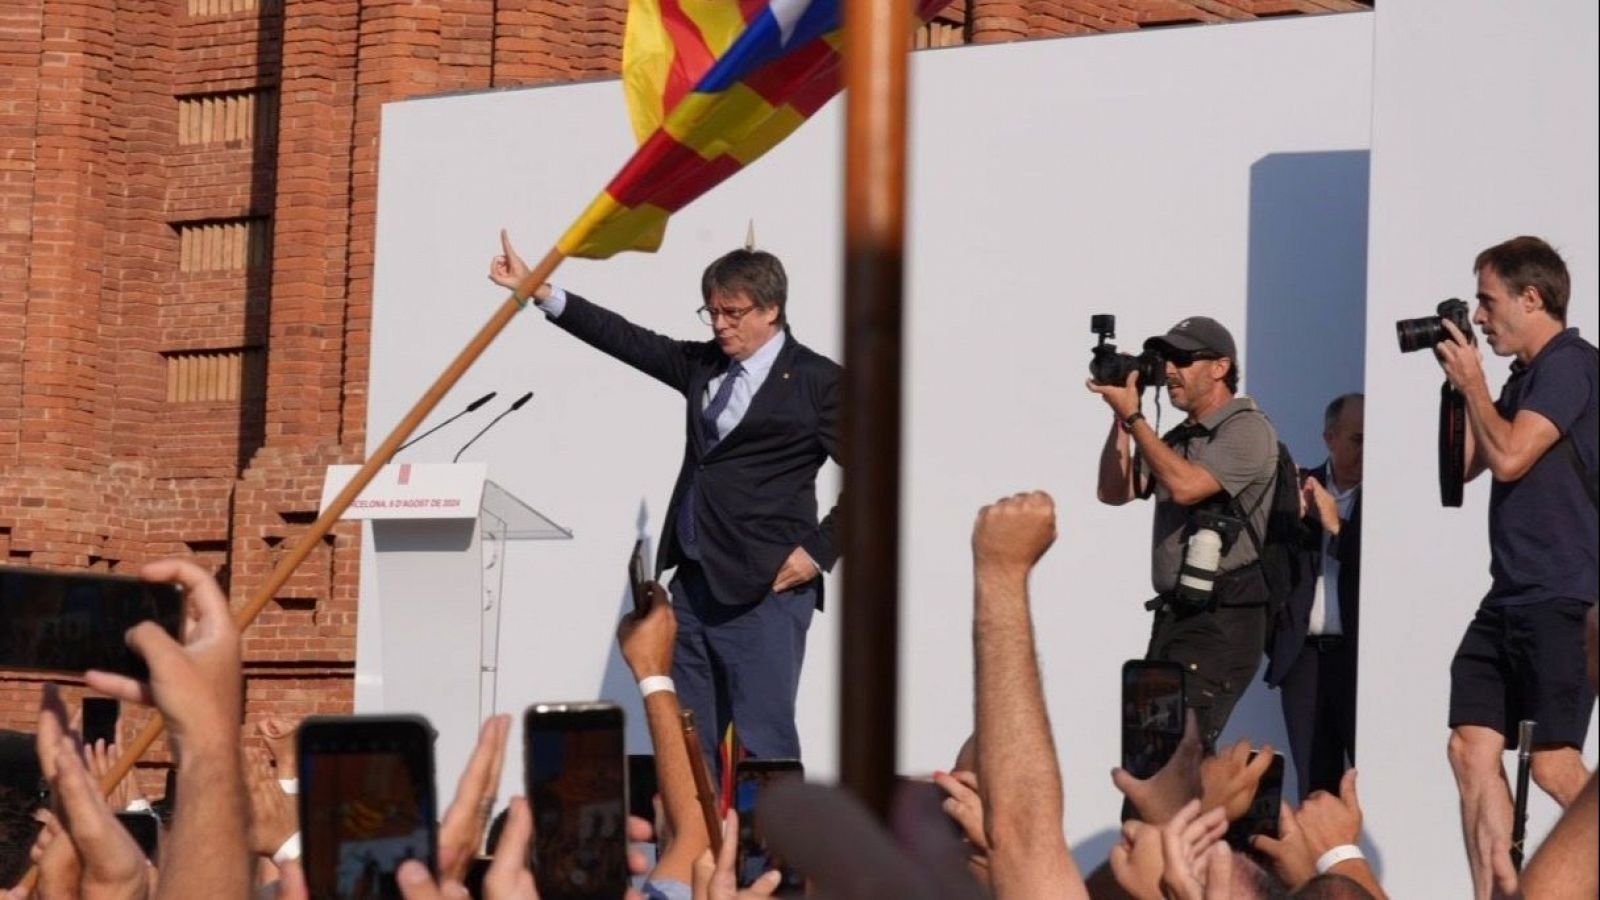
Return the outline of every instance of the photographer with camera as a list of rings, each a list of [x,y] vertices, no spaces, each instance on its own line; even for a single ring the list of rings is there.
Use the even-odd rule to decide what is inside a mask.
[[[1498,402],[1489,395],[1479,347],[1450,315],[1436,319],[1439,334],[1410,342],[1433,346],[1447,379],[1463,397],[1467,423],[1463,474],[1468,481],[1487,469],[1493,474],[1489,511],[1492,584],[1452,661],[1449,755],[1461,795],[1464,833],[1478,897],[1489,896],[1495,859],[1509,852],[1514,806],[1501,759],[1505,750],[1516,748],[1518,720],[1537,721],[1531,769],[1535,783],[1565,808],[1574,800],[1588,777],[1580,754],[1596,695],[1586,680],[1582,622],[1600,592],[1600,524],[1594,498],[1600,414],[1597,410],[1597,349],[1564,324],[1571,282],[1563,259],[1543,239],[1523,236],[1486,249],[1475,260],[1478,305],[1472,319],[1495,354],[1516,357]],[[1407,349],[1407,328],[1430,320],[1400,322],[1402,349]]]
[[[1278,459],[1277,432],[1252,399],[1237,395],[1239,376],[1236,346],[1230,333],[1213,319],[1196,316],[1179,321],[1167,334],[1147,340],[1140,358],[1119,354],[1105,342],[1115,324],[1107,317],[1096,317],[1092,327],[1102,335],[1091,368],[1089,390],[1101,396],[1114,414],[1099,466],[1098,498],[1112,506],[1155,495],[1151,581],[1157,596],[1146,605],[1155,613],[1146,659],[1176,661],[1184,667],[1186,702],[1196,713],[1203,741],[1212,746],[1256,671],[1262,654],[1271,598],[1259,561],[1272,505]],[[1185,421],[1162,438],[1141,413],[1142,389],[1164,383],[1173,406],[1187,414]]]

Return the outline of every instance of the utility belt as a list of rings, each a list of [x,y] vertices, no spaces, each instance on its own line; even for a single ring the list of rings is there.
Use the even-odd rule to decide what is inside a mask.
[[[1145,608],[1150,611],[1166,610],[1181,616],[1212,612],[1219,608],[1234,608],[1267,607],[1270,603],[1264,575],[1258,560],[1232,571],[1216,576],[1209,603],[1198,604],[1188,599],[1175,590],[1166,591],[1145,603]]]

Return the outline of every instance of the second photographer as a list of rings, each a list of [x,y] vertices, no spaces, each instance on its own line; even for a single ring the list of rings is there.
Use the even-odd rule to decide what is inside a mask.
[[[1268,625],[1269,592],[1258,561],[1271,510],[1278,458],[1278,438],[1272,425],[1251,398],[1237,396],[1239,372],[1235,342],[1228,330],[1211,318],[1193,316],[1145,343],[1145,354],[1121,367],[1104,365],[1111,353],[1097,350],[1089,390],[1101,396],[1114,414],[1099,465],[1098,498],[1112,506],[1153,495],[1155,499],[1151,579],[1157,596],[1149,605],[1155,614],[1146,658],[1179,662],[1184,667],[1186,702],[1196,712],[1203,740],[1213,744],[1258,668]],[[1141,412],[1142,389],[1159,371],[1172,405],[1188,417],[1163,438]]]
[[[1487,896],[1493,857],[1510,846],[1514,803],[1503,770],[1503,752],[1516,747],[1519,720],[1533,719],[1532,779],[1563,807],[1573,801],[1589,775],[1580,756],[1595,698],[1586,677],[1583,621],[1600,592],[1600,520],[1596,510],[1595,477],[1600,430],[1596,348],[1565,325],[1571,277],[1563,260],[1544,240],[1518,237],[1482,251],[1475,261],[1478,306],[1472,318],[1494,354],[1515,357],[1498,401],[1490,397],[1480,351],[1454,317],[1440,316],[1437,334],[1420,343],[1434,346],[1447,379],[1464,398],[1467,423],[1464,462],[1466,481],[1487,470],[1494,476],[1489,500],[1490,588],[1461,642],[1451,667],[1449,754],[1459,788],[1469,858],[1479,896]],[[1410,350],[1402,327],[1402,350]]]

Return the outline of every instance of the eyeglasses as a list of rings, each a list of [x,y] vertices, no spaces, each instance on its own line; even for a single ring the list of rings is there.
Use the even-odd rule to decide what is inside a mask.
[[[723,309],[710,306],[701,306],[696,312],[699,319],[706,325],[715,325],[718,317],[727,319],[730,324],[737,325],[742,318],[758,307],[754,304],[735,309]]]
[[[1224,358],[1216,353],[1204,351],[1190,353],[1170,353],[1165,356],[1176,368],[1186,368],[1196,362],[1217,360]]]

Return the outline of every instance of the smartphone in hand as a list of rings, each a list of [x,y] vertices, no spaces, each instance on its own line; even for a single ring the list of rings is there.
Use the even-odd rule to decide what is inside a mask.
[[[434,788],[433,729],[423,717],[411,715],[387,716],[310,717],[301,724],[298,736],[299,811],[303,848],[303,866],[311,898],[400,898],[394,874],[402,862],[415,858],[437,873],[438,811]]]
[[[738,887],[746,888],[768,870],[778,869],[782,875],[779,890],[793,889],[804,890],[804,879],[771,853],[762,834],[758,811],[761,794],[768,785],[785,780],[804,780],[804,770],[800,761],[793,759],[750,759],[741,760],[736,766],[734,788],[734,806],[739,816],[739,828],[736,872]]]
[[[646,557],[646,540],[641,537],[636,541],[630,556],[628,569],[633,601],[633,615],[637,618],[641,618],[648,613],[651,605],[651,594],[649,588],[651,579],[649,567]]]
[[[0,566],[0,668],[49,671],[76,674],[95,669],[146,680],[149,676],[144,660],[125,643],[126,631],[142,621],[154,621],[177,640],[185,611],[183,594],[176,584],[146,582],[130,576],[79,572],[61,572]]]
[[[583,900],[621,897],[631,884],[627,863],[626,821],[628,798],[622,709],[611,702],[537,703],[524,712],[524,756],[526,792],[535,818],[533,870],[539,896],[545,900]]]
[[[82,721],[82,737],[85,745],[91,745],[101,739],[108,745],[116,743],[116,727],[120,712],[120,702],[114,698],[85,696],[81,702]]]
[[[154,811],[123,811],[115,813],[116,818],[133,838],[146,858],[153,862],[158,862],[159,820]]]
[[[1130,660],[1123,665],[1121,702],[1122,716],[1122,768],[1138,779],[1149,778],[1162,768],[1174,755],[1183,735],[1186,718],[1183,668],[1178,662]]]
[[[1257,790],[1245,815],[1231,824],[1225,837],[1230,846],[1237,851],[1250,850],[1250,839],[1256,835],[1278,836],[1280,808],[1282,794],[1285,760],[1282,754],[1275,753],[1258,786]],[[1253,751],[1249,759],[1254,760],[1258,754]]]

